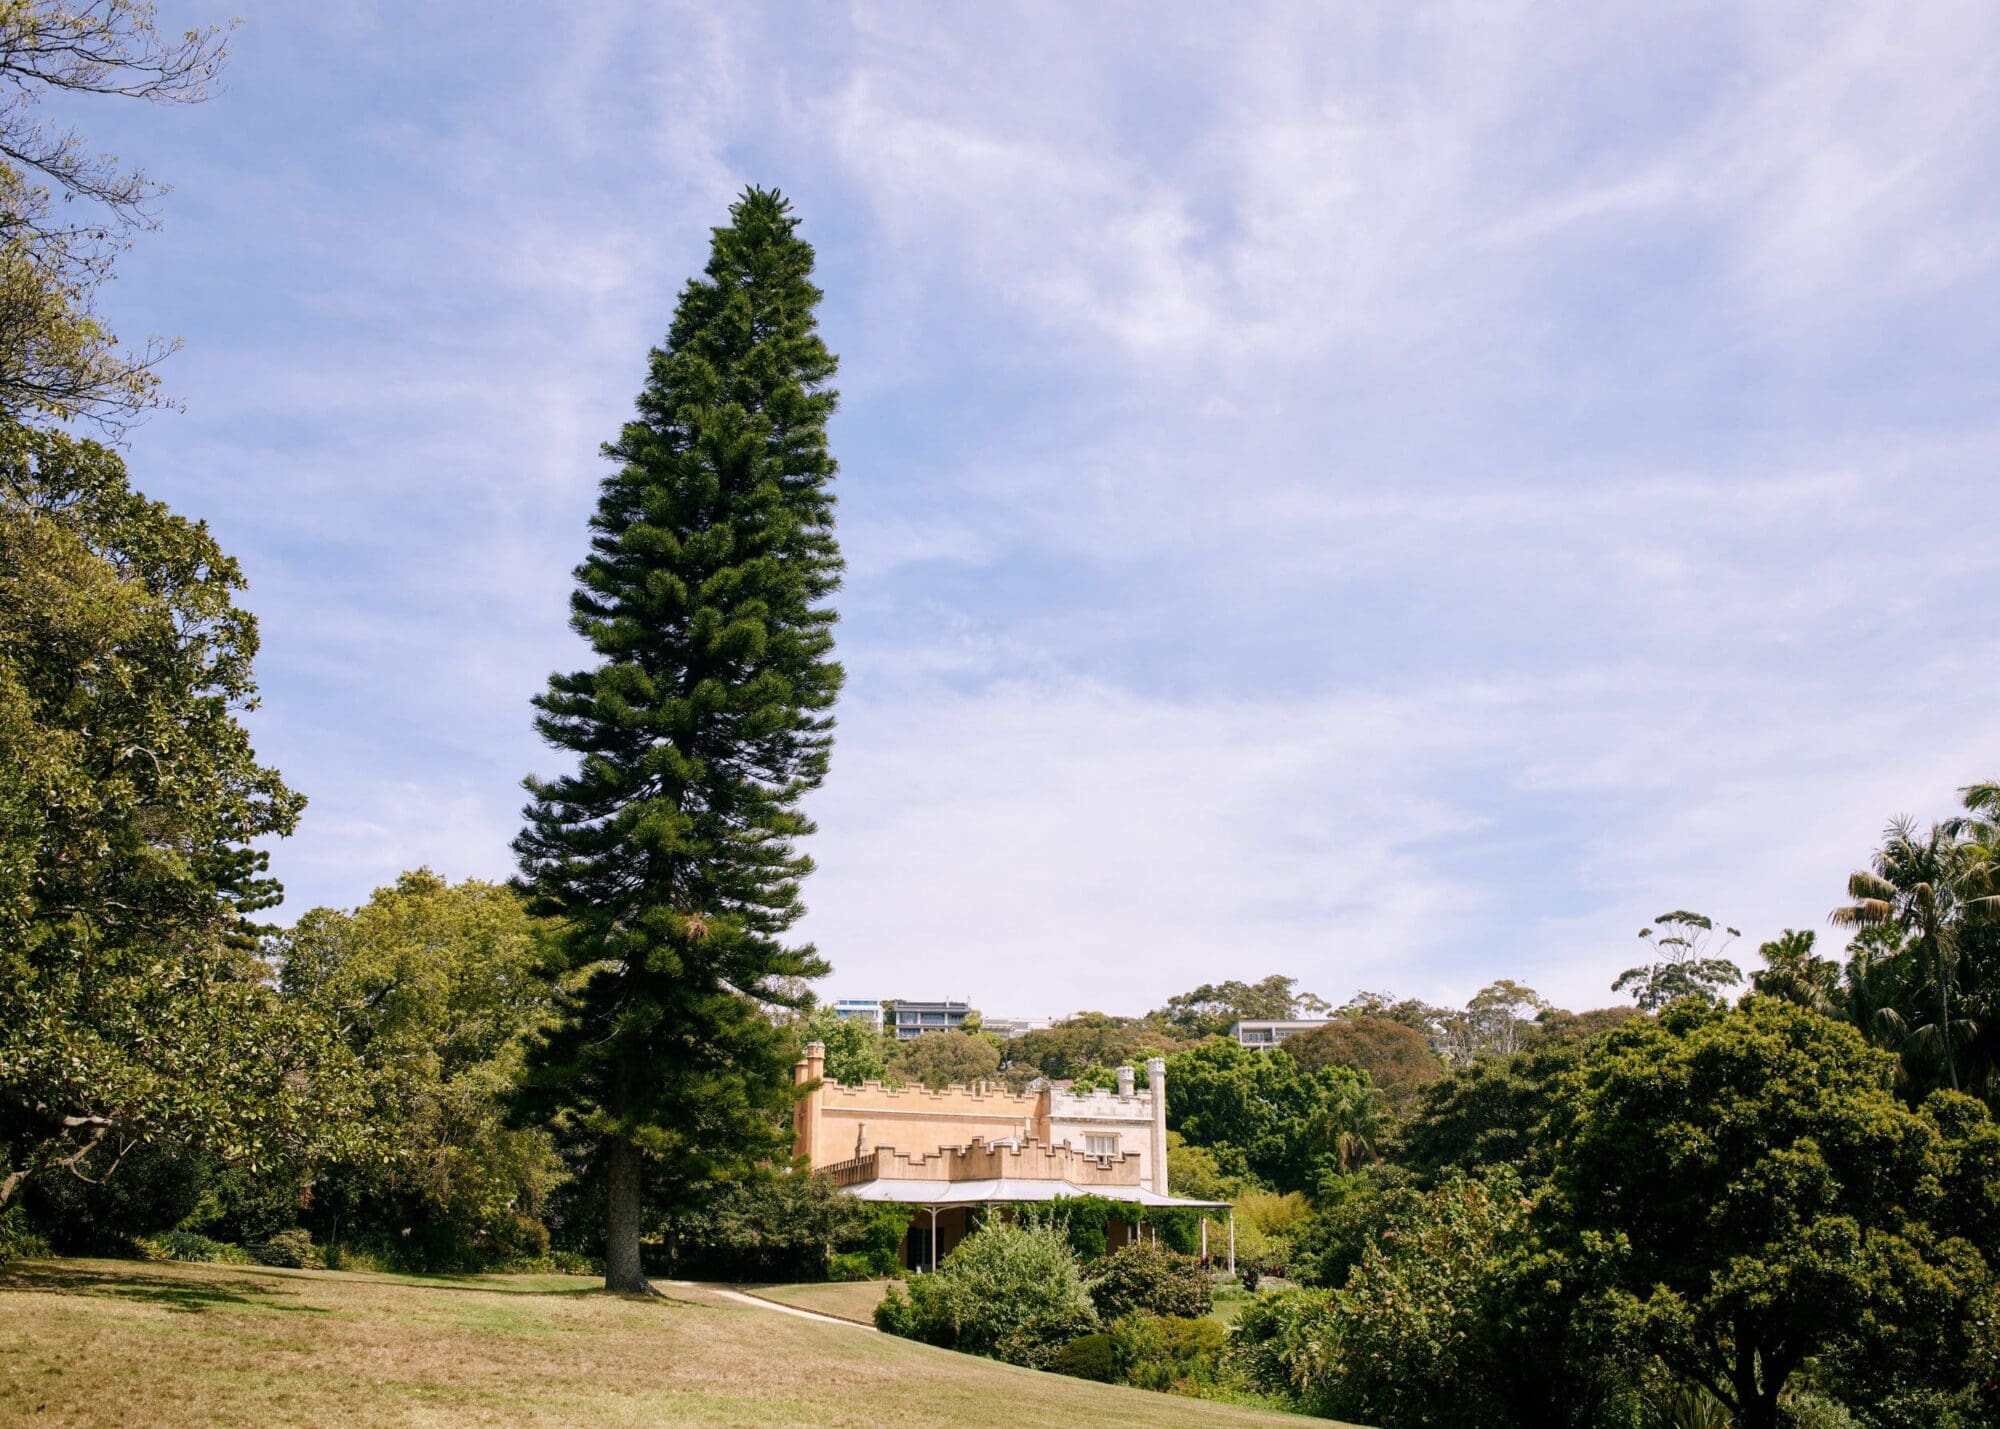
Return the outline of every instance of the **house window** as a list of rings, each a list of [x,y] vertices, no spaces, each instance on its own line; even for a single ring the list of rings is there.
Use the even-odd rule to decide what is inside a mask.
[[[1117,1155],[1119,1150],[1119,1140],[1116,1134],[1085,1134],[1085,1154],[1095,1157],[1105,1157]]]

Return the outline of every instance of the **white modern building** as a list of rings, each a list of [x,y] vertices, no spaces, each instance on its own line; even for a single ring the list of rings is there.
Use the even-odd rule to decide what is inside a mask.
[[[1271,1020],[1253,1020],[1245,1019],[1232,1024],[1228,1033],[1245,1048],[1262,1049],[1279,1045],[1292,1036],[1327,1026],[1330,1019]]]
[[[879,1033],[883,1028],[884,1010],[882,1001],[871,999],[850,999],[837,999],[831,1004],[836,1016],[843,1021],[853,1021],[865,1023]]]

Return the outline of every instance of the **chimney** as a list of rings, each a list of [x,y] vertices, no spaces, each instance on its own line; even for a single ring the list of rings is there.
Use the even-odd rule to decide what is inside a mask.
[[[825,1047],[823,1043],[816,1041],[807,1045],[801,1058],[794,1065],[794,1087],[803,1087],[816,1083],[823,1083],[795,1099],[794,1107],[794,1123],[795,1133],[794,1156],[807,1158],[808,1167],[822,1164],[818,1142],[825,1093],[823,1087]]]
[[[1166,1067],[1164,1058],[1154,1057],[1147,1060],[1152,1119],[1150,1160],[1152,1189],[1155,1193],[1164,1196],[1169,1194],[1168,1156],[1167,1152]]]
[[[1116,1068],[1117,1095],[1122,1099],[1134,1096],[1135,1080],[1135,1072],[1132,1066],[1127,1065]]]

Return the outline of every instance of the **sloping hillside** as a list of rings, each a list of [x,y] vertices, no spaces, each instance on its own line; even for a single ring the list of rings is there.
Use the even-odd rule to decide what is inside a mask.
[[[416,1278],[215,1266],[60,1260],[19,1263],[0,1276],[0,1421],[63,1424],[631,1424],[778,1425],[974,1424],[1146,1426],[1301,1424],[1309,1421],[1046,1375],[736,1302],[681,1286],[658,1302],[606,1297],[591,1282],[565,1277]]]

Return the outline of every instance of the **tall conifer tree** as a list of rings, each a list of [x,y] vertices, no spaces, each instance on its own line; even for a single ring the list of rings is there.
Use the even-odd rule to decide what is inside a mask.
[[[589,1133],[599,1150],[606,1213],[608,1289],[646,1290],[638,1252],[643,1179],[686,1184],[780,1149],[790,1077],[784,1045],[757,1003],[787,1000],[780,980],[816,977],[827,969],[810,946],[789,945],[782,937],[801,912],[800,881],[812,866],[797,841],[812,830],[799,801],[825,777],[841,669],[832,659],[832,595],[843,567],[833,530],[833,462],[826,436],[836,361],[818,336],[812,251],[779,193],[751,188],[730,208],[730,225],[716,230],[705,274],[686,285],[664,345],[654,350],[636,416],[603,451],[619,466],[604,482],[572,603],[572,623],[598,656],[591,669],[556,675],[536,702],[540,734],[579,761],[573,774],[526,781],[532,796],[515,850],[536,911],[559,918],[564,970],[584,975],[559,1026],[534,1055],[522,1105]]]

